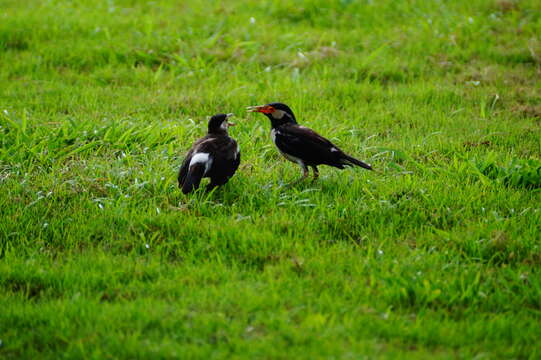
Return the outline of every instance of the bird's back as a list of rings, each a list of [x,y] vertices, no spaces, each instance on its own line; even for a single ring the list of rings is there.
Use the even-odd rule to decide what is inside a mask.
[[[342,150],[335,145],[329,140],[320,135],[312,129],[295,124],[285,124],[274,129],[273,134],[275,144],[282,153],[288,154],[300,159],[307,165],[314,165],[325,164],[340,167],[342,166],[339,159],[343,156]]]

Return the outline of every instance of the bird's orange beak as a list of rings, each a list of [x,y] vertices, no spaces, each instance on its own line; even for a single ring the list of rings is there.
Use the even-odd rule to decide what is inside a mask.
[[[275,110],[272,106],[268,105],[263,105],[259,106],[251,106],[247,107],[247,111],[250,112],[258,112],[266,114],[269,114],[275,111]]]

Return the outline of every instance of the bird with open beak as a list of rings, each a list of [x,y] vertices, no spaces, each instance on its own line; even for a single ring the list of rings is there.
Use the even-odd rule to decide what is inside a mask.
[[[318,165],[327,165],[342,169],[348,166],[359,166],[368,170],[372,170],[371,166],[348,155],[330,141],[309,128],[299,125],[291,109],[285,104],[277,102],[259,106],[251,106],[247,108],[248,112],[256,112],[264,114],[271,121],[271,137],[274,143],[282,155],[287,159],[297,164],[302,168],[303,176],[299,181],[304,180],[309,174],[308,166],[312,168],[314,180],[319,177]]]
[[[217,186],[224,185],[235,173],[240,163],[240,151],[237,142],[228,135],[228,127],[236,125],[228,120],[234,114],[216,114],[209,119],[208,126],[208,134],[196,141],[188,152],[180,168],[178,178],[179,186],[185,194],[190,192],[198,188],[203,177],[210,178],[210,182],[205,189],[210,190]]]

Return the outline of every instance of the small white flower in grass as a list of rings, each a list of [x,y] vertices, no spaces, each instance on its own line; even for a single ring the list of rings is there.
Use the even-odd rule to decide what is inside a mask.
[[[159,214],[161,213],[161,211],[159,207],[156,207],[156,213]]]
[[[50,225],[46,222],[43,223],[43,228],[49,227],[47,226]]]
[[[272,66],[268,66],[263,70],[266,72],[270,72],[272,68],[270,67]]]
[[[384,320],[387,320],[389,318],[389,314],[387,313],[382,313],[381,316]]]
[[[109,187],[113,189],[117,189],[119,187],[116,185],[111,183],[107,183],[106,182],[105,187]]]
[[[166,178],[162,176],[160,179],[162,181],[166,180],[164,179]]]
[[[306,55],[304,55],[300,50],[297,54],[301,59],[305,59],[307,58]]]
[[[469,23],[472,24],[474,23],[474,19],[471,17],[469,17],[468,20]]]
[[[3,112],[5,115],[9,115],[9,113],[7,109],[4,109]]]
[[[381,256],[385,253],[380,249],[378,249],[377,252],[378,255]]]
[[[252,24],[252,25],[256,23],[256,19],[254,17],[250,17],[250,24]]]
[[[104,208],[103,204],[99,203],[98,202],[98,206],[101,210],[102,209]]]
[[[256,329],[252,326],[248,326],[245,328],[245,332],[248,333],[250,333],[254,331]]]
[[[252,217],[250,215],[246,216],[244,216],[241,214],[237,214],[236,221],[237,222],[239,222],[244,220],[248,220]]]
[[[147,249],[151,248],[150,247],[150,246],[147,242],[145,245],[146,250]]]

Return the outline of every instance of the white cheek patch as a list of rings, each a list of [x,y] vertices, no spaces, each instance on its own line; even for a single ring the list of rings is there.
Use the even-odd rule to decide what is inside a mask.
[[[195,153],[190,162],[190,167],[195,164],[197,163],[201,163],[205,164],[205,173],[209,170],[212,164],[212,159],[208,153]]]
[[[271,114],[273,118],[278,119],[280,119],[283,118],[286,114],[287,116],[286,112],[283,111],[278,109],[275,109]]]
[[[271,129],[271,138],[274,144],[275,142],[276,144],[276,131],[273,127],[273,129]]]
[[[220,128],[223,130],[227,130],[228,129],[228,125],[226,120],[224,121],[223,121],[221,125],[220,124]]]
[[[240,147],[237,143],[236,151],[236,155],[237,157],[240,152]]]
[[[330,151],[333,152],[338,152],[338,149],[334,147],[332,147]]]

